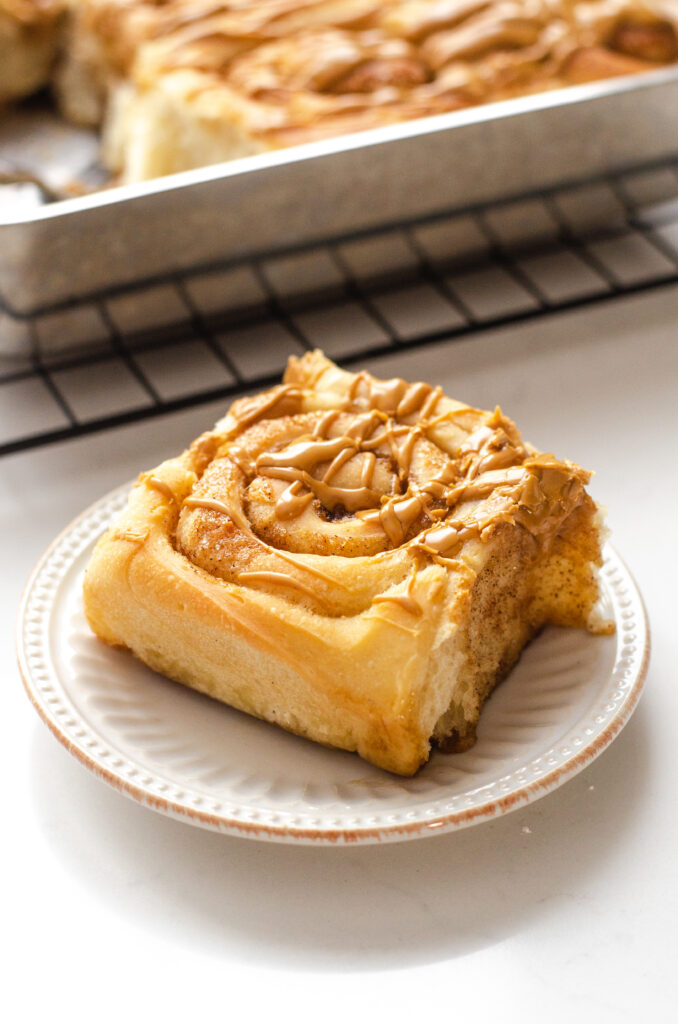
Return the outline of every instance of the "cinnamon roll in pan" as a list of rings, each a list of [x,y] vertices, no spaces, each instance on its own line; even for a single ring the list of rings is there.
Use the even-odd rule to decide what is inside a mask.
[[[575,84],[650,70],[675,61],[678,55],[678,0],[366,0],[234,0],[163,0],[83,0],[75,5],[72,33],[56,80],[64,111],[79,121],[104,121],[104,156],[110,168],[128,182],[249,155]]]
[[[462,109],[489,102],[652,69],[674,63],[678,57],[678,0],[0,0],[0,101],[25,96],[51,81],[65,116],[76,123],[103,127],[103,160],[121,182],[131,182],[253,154]]]
[[[572,463],[535,451],[501,410],[481,411],[444,396],[439,387],[344,372],[317,351],[290,361],[282,384],[263,394],[237,401],[222,420],[181,455],[140,476],[120,521],[99,541],[85,576],[84,605],[92,629],[104,642],[125,647],[152,668],[232,706],[312,740],[351,751],[391,772],[410,776],[427,760],[433,743],[457,751],[472,745],[484,700],[515,663],[528,640],[546,623],[604,632],[609,627],[596,617],[601,534],[601,514],[585,488],[591,474]]]
[[[65,15],[65,4],[60,0],[0,0],[0,104],[27,96],[46,85],[50,79],[57,53],[61,29]]]

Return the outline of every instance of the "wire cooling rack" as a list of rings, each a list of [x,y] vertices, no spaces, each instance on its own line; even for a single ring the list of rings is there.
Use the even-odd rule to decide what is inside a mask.
[[[446,339],[454,340],[494,327],[678,282],[678,158],[590,181],[324,242],[265,258],[202,268],[48,309],[33,317],[16,318],[0,306],[0,456],[263,387],[277,382],[288,355],[318,346],[344,366],[395,350]]]

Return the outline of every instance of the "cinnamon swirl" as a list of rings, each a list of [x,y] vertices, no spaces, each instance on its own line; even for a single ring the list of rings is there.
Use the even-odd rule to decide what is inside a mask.
[[[498,408],[489,413],[450,399],[435,386],[343,372],[318,351],[290,361],[282,384],[263,394],[237,401],[214,429],[197,439],[190,449],[139,478],[121,520],[98,543],[84,580],[85,613],[101,640],[126,647],[154,670],[311,740],[352,751],[386,770],[410,776],[427,760],[432,743],[456,750],[472,745],[483,702],[516,661],[528,640],[546,623],[606,631],[595,615],[601,529],[601,515],[585,488],[591,474],[572,463],[535,451]]]

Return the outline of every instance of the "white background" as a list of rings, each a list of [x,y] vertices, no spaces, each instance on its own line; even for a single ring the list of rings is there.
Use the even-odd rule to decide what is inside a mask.
[[[631,722],[604,755],[563,788],[522,810],[462,832],[380,847],[335,849],[285,846],[221,836],[161,817],[133,803],[90,775],[52,737],[26,700],[16,666],[12,628],[21,588],[41,551],[77,513],[110,489],[179,450],[219,415],[222,407],[209,406],[1,460],[2,488],[2,788],[5,825],[0,856],[4,941],[3,1017],[7,1020],[133,1021],[260,1020],[389,1020],[606,1021],[676,1020],[676,756],[678,724],[676,585],[678,290],[672,288],[371,362],[373,372],[440,382],[449,394],[485,408],[499,402],[533,443],[595,469],[592,494],[608,508],[614,544],[632,570],[647,603],[654,649],[645,694]]]

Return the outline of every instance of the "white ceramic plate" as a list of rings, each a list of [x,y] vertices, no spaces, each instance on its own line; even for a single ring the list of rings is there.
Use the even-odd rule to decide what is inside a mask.
[[[84,513],[49,548],[30,577],[20,608],[17,639],[20,666],[30,700],[61,742],[92,771],[140,803],[181,820],[215,830],[266,840],[324,843],[395,841],[465,827],[507,812],[545,795],[581,770],[611,742],[629,718],[639,698],[648,660],[649,636],[642,600],[620,557],[608,546],[603,570],[604,612],[616,621],[617,635],[597,638],[578,630],[547,629],[530,645],[509,678],[495,692],[483,712],[477,745],[462,755],[436,753],[413,780],[391,776],[345,752],[329,750],[254,719],[155,674],[126,653],[109,649],[90,633],[82,611],[80,582],[94,542],[124,505],[129,487],[113,492]]]

